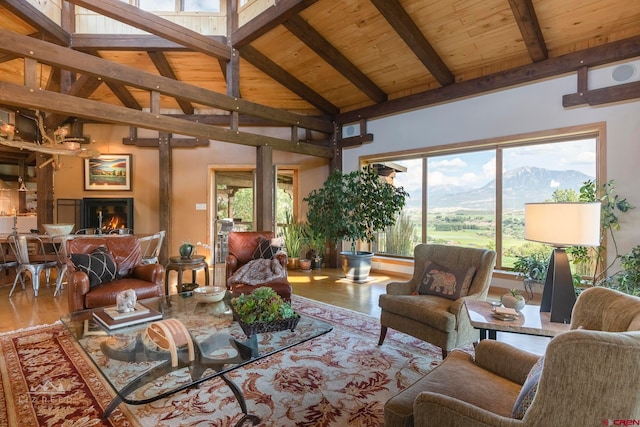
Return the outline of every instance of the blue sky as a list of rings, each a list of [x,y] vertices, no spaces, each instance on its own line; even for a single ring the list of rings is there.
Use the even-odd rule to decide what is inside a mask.
[[[570,142],[543,144],[509,148],[503,149],[504,170],[510,170],[525,166],[544,168],[552,170],[576,170],[591,176],[595,176],[596,145],[594,138]],[[474,188],[480,187],[494,179],[495,165],[495,150],[456,154],[433,157],[429,159],[429,185],[453,185]],[[402,186],[409,192],[414,201],[420,198],[420,184],[422,177],[421,159],[395,161],[407,167],[407,173],[397,173],[394,184]]]

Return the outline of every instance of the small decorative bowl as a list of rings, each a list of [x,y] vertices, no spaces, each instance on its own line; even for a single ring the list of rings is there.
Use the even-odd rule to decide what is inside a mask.
[[[44,228],[46,233],[50,235],[61,235],[70,234],[74,228],[75,224],[66,224],[42,224],[43,228]]]
[[[221,301],[224,297],[226,293],[227,289],[225,287],[217,286],[206,286],[195,288],[193,291],[197,299],[201,302],[210,303],[217,302]]]

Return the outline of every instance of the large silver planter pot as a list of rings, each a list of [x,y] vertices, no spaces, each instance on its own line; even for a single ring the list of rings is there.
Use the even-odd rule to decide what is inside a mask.
[[[356,253],[349,251],[347,252],[341,252],[340,254],[342,261],[342,268],[346,278],[356,282],[363,282],[368,278],[371,268],[371,264],[373,256],[372,252],[358,251]]]

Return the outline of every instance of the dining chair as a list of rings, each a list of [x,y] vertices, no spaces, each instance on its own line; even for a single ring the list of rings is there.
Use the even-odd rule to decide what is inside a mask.
[[[141,237],[139,240],[140,242],[143,260],[142,261],[143,264],[149,264],[158,263],[158,259],[166,233],[167,231],[163,230],[148,236]]]
[[[111,230],[106,234],[114,234],[123,235],[130,234],[134,234],[134,233],[133,229],[129,228],[116,228]]]
[[[80,235],[85,235],[102,234],[98,228],[81,228],[83,229],[79,229],[74,233]]]
[[[48,284],[50,270],[57,267],[57,256],[56,251],[46,250],[44,241],[40,236],[33,234],[11,234],[7,240],[15,256],[17,263],[17,270],[15,279],[9,295],[11,297],[19,279],[24,290],[24,280],[28,271],[30,274],[35,297],[38,296],[40,281],[40,275],[42,271],[46,271]]]
[[[12,255],[11,250],[5,238],[0,241],[0,272],[4,270],[13,269],[11,268],[17,269],[17,262]]]
[[[58,295],[63,288],[63,283],[67,269],[67,264],[66,260],[67,256],[66,251],[66,241],[73,238],[75,235],[63,234],[61,235],[56,235],[50,236],[51,245],[56,257],[56,265],[57,269],[56,286],[54,293],[54,297]]]

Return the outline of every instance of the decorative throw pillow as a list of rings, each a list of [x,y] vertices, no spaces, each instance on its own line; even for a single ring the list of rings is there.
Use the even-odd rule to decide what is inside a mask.
[[[70,254],[71,260],[77,269],[84,272],[88,275],[91,289],[92,288],[104,282],[115,280],[117,273],[117,268],[115,262],[112,257],[108,252],[106,247],[98,247],[89,254]]]
[[[541,373],[544,361],[544,356],[541,356],[531,369],[516,400],[512,413],[512,417],[516,419],[522,419],[530,406],[536,394]]]
[[[474,267],[454,269],[450,269],[433,262],[429,260],[425,260],[425,268],[421,279],[417,288],[417,293],[421,295],[435,295],[454,300],[467,295],[475,271]]]
[[[253,254],[253,259],[272,259],[275,254],[280,250],[280,247],[273,245],[272,244],[271,240],[267,239],[261,236],[259,242]]]

